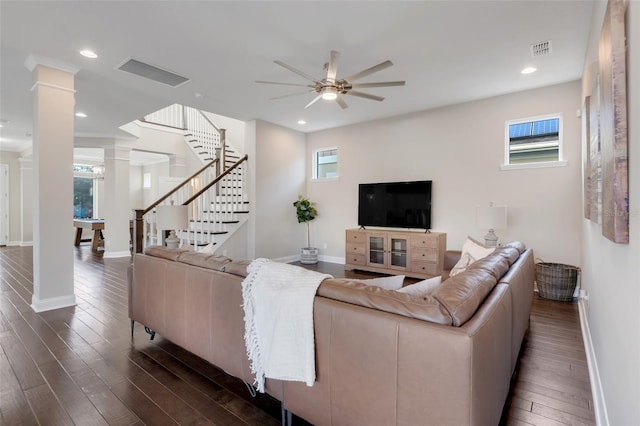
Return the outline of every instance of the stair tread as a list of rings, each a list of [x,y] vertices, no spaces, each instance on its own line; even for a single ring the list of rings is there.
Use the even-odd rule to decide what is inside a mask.
[[[178,232],[187,232],[191,234],[196,234],[215,235],[221,235],[228,234],[228,231],[210,231],[204,230],[200,231],[188,230],[183,230]]]
[[[234,224],[239,223],[239,220],[219,221],[199,220],[195,220],[191,219],[190,222],[195,223],[215,223],[230,224]]]

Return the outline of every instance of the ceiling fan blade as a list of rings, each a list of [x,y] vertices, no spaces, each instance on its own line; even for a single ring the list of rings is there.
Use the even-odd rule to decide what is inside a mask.
[[[328,64],[327,73],[327,82],[335,83],[336,79],[337,71],[337,62],[340,55],[339,52],[331,50],[330,59]]]
[[[355,74],[343,79],[349,82],[354,81],[369,75],[387,68],[394,64],[388,60],[386,61],[359,72]]]
[[[317,83],[317,80],[305,73],[281,61],[277,60],[273,61],[279,65],[315,83]]]
[[[268,84],[285,85],[290,86],[309,87],[316,87],[313,85],[305,84],[293,83],[279,82],[265,81],[257,80],[254,82],[264,84]]]
[[[347,92],[343,94],[345,94],[364,98],[378,101],[382,101],[386,98],[378,96],[365,93],[357,91],[350,90]]]
[[[291,93],[274,97],[268,99],[272,100],[275,100],[289,97],[301,95],[310,93],[311,92],[315,92],[315,90],[310,90],[308,91]]]
[[[380,87],[403,86],[405,85],[405,81],[390,81],[386,82],[382,82],[362,83],[357,83],[351,84],[351,87],[356,88],[365,88]]]
[[[320,98],[321,100],[322,95],[318,95],[304,107],[305,109],[309,107],[319,100]]]
[[[336,101],[340,106],[343,110],[344,109],[348,108],[348,106],[344,100],[339,96],[336,99]]]

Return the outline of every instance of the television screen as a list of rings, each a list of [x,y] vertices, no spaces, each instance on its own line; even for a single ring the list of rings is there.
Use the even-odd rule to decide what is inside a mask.
[[[421,228],[427,230],[431,228],[431,195],[432,181],[414,181],[410,182],[371,183],[359,185],[358,225],[363,227],[370,226],[407,228]]]

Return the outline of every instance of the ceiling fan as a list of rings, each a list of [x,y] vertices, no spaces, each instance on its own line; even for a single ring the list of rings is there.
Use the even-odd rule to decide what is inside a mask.
[[[273,100],[315,92],[318,95],[303,108],[308,108],[320,99],[331,100],[335,100],[344,110],[348,106],[341,96],[346,95],[355,96],[382,102],[386,98],[379,96],[370,94],[352,89],[397,86],[404,86],[405,81],[370,82],[371,83],[353,83],[353,82],[376,72],[380,71],[393,65],[391,61],[388,60],[344,78],[337,79],[337,64],[339,56],[339,52],[331,50],[329,62],[324,65],[327,72],[326,78],[317,79],[279,60],[273,61],[277,64],[313,82],[313,84],[304,84],[266,81],[256,80],[257,83],[307,87],[312,89],[304,92],[300,92],[288,94],[271,98]]]

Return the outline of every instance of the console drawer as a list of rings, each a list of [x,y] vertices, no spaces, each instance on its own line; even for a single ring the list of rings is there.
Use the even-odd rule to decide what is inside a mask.
[[[366,234],[361,232],[355,231],[347,231],[346,234],[346,242],[349,243],[366,243]]]
[[[424,235],[414,236],[411,237],[411,246],[419,248],[438,248],[438,239],[435,235],[425,234]]]
[[[411,271],[414,272],[427,274],[434,275],[438,275],[437,269],[437,264],[433,262],[421,261],[412,261],[411,266]]]
[[[366,248],[364,243],[356,243],[348,241],[346,245],[346,252],[348,256],[355,254],[359,254],[364,256]]]
[[[415,262],[426,261],[433,262],[437,262],[438,254],[437,250],[434,248],[412,248],[411,253],[411,257],[412,263]]]
[[[346,263],[349,264],[354,265],[365,266],[366,264],[366,256],[363,254],[358,254],[348,253],[347,257],[346,258]]]

